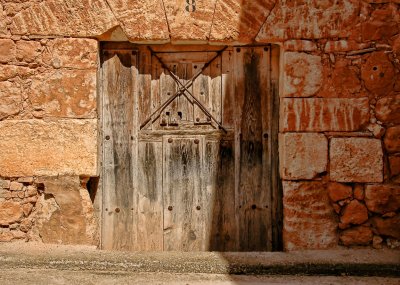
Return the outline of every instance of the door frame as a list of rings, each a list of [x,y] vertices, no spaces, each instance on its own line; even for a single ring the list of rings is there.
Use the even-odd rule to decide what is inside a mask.
[[[283,224],[283,203],[282,184],[279,172],[278,137],[279,132],[280,90],[281,58],[279,45],[270,44],[261,44],[259,45],[230,45],[229,48],[238,49],[245,47],[262,47],[269,48],[271,53],[270,67],[270,72],[271,76],[269,84],[271,105],[272,109],[270,113],[271,131],[271,145],[272,151],[276,153],[275,159],[271,161],[271,186],[272,194],[275,199],[271,199],[272,207],[272,215],[275,222],[272,227],[273,251],[281,251],[283,248],[282,234]],[[103,161],[104,163],[104,144],[105,136],[103,128],[103,106],[104,102],[102,84],[103,80],[102,71],[102,53],[106,50],[132,50],[135,54],[139,47],[150,45],[148,44],[135,44],[127,42],[100,42],[97,91],[98,113],[99,113],[98,120],[98,167],[100,175],[98,190],[95,201],[95,210],[99,219],[100,248],[104,249],[103,240],[103,232],[107,230],[103,226],[103,217],[106,213],[103,203],[103,196],[105,192],[103,180],[104,172]],[[177,52],[191,50],[203,51],[205,47],[210,48],[220,49],[224,46],[194,45],[180,45],[165,44],[156,46],[173,49]]]

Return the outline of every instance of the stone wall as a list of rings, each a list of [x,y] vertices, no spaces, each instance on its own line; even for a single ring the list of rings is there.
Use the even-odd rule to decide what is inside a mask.
[[[23,225],[33,215],[24,213],[24,205],[32,204],[32,214],[39,210],[39,205],[25,202],[28,189],[37,186],[41,177],[71,177],[98,175],[97,162],[97,96],[98,40],[128,40],[133,42],[223,44],[275,43],[281,45],[282,71],[280,94],[280,160],[284,199],[284,246],[286,250],[330,248],[340,245],[351,246],[398,247],[400,238],[400,21],[399,0],[280,0],[224,0],[196,1],[196,12],[187,12],[185,0],[126,0],[44,0],[16,1],[0,0],[0,174],[3,178],[0,217],[16,213],[15,220],[0,225],[2,239],[23,238],[28,236]],[[46,240],[44,231],[39,236],[48,242],[93,243],[97,238],[71,239],[61,231]],[[50,209],[62,192],[50,190],[55,182],[36,195],[39,201],[47,201]],[[82,206],[85,200],[65,186],[65,199],[80,199]],[[22,183],[22,190],[10,191],[7,184]],[[61,218],[57,215],[47,222],[55,227]],[[26,177],[36,177],[32,182],[17,182]],[[46,199],[46,191],[56,198]],[[75,183],[59,178],[60,183]]]

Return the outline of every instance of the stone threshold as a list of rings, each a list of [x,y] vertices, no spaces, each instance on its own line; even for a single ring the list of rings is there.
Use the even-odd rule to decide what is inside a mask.
[[[254,252],[232,253],[206,252],[130,252],[98,250],[94,247],[50,245],[31,243],[0,243],[0,262],[3,270],[13,268],[70,270],[75,271],[134,273],[141,272],[187,273],[232,274],[259,275],[309,275],[352,276],[400,276],[400,250],[349,249],[301,251],[291,252]]]

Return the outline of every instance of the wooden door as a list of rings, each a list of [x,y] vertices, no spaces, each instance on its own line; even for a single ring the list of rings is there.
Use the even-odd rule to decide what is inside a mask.
[[[278,120],[277,77],[278,51],[268,46],[256,47],[166,46],[142,46],[108,43],[103,48],[101,75],[102,85],[103,201],[102,248],[131,250],[226,251],[268,251],[280,249],[281,207],[281,195],[279,186],[277,144]]]

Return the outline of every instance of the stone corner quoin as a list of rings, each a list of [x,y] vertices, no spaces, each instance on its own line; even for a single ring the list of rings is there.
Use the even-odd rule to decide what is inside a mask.
[[[283,192],[283,247],[288,250],[335,248],[339,245],[354,246],[400,248],[400,1],[345,0],[341,1],[278,1],[274,0],[242,1],[237,0],[189,1],[155,0],[144,1],[86,0],[32,1],[0,1],[0,241],[29,240],[69,243],[96,243],[96,226],[91,199],[81,177],[93,177],[100,173],[98,148],[100,128],[98,122],[100,106],[99,41],[125,40],[137,43],[185,43],[229,45],[254,44],[276,44],[280,46],[280,58],[274,63],[279,66],[279,169]],[[80,228],[71,234],[59,226],[66,217],[72,217],[71,222],[63,225],[72,230],[76,224]],[[86,231],[87,235],[80,240],[79,231]],[[52,198],[45,200],[44,193],[52,194]]]

